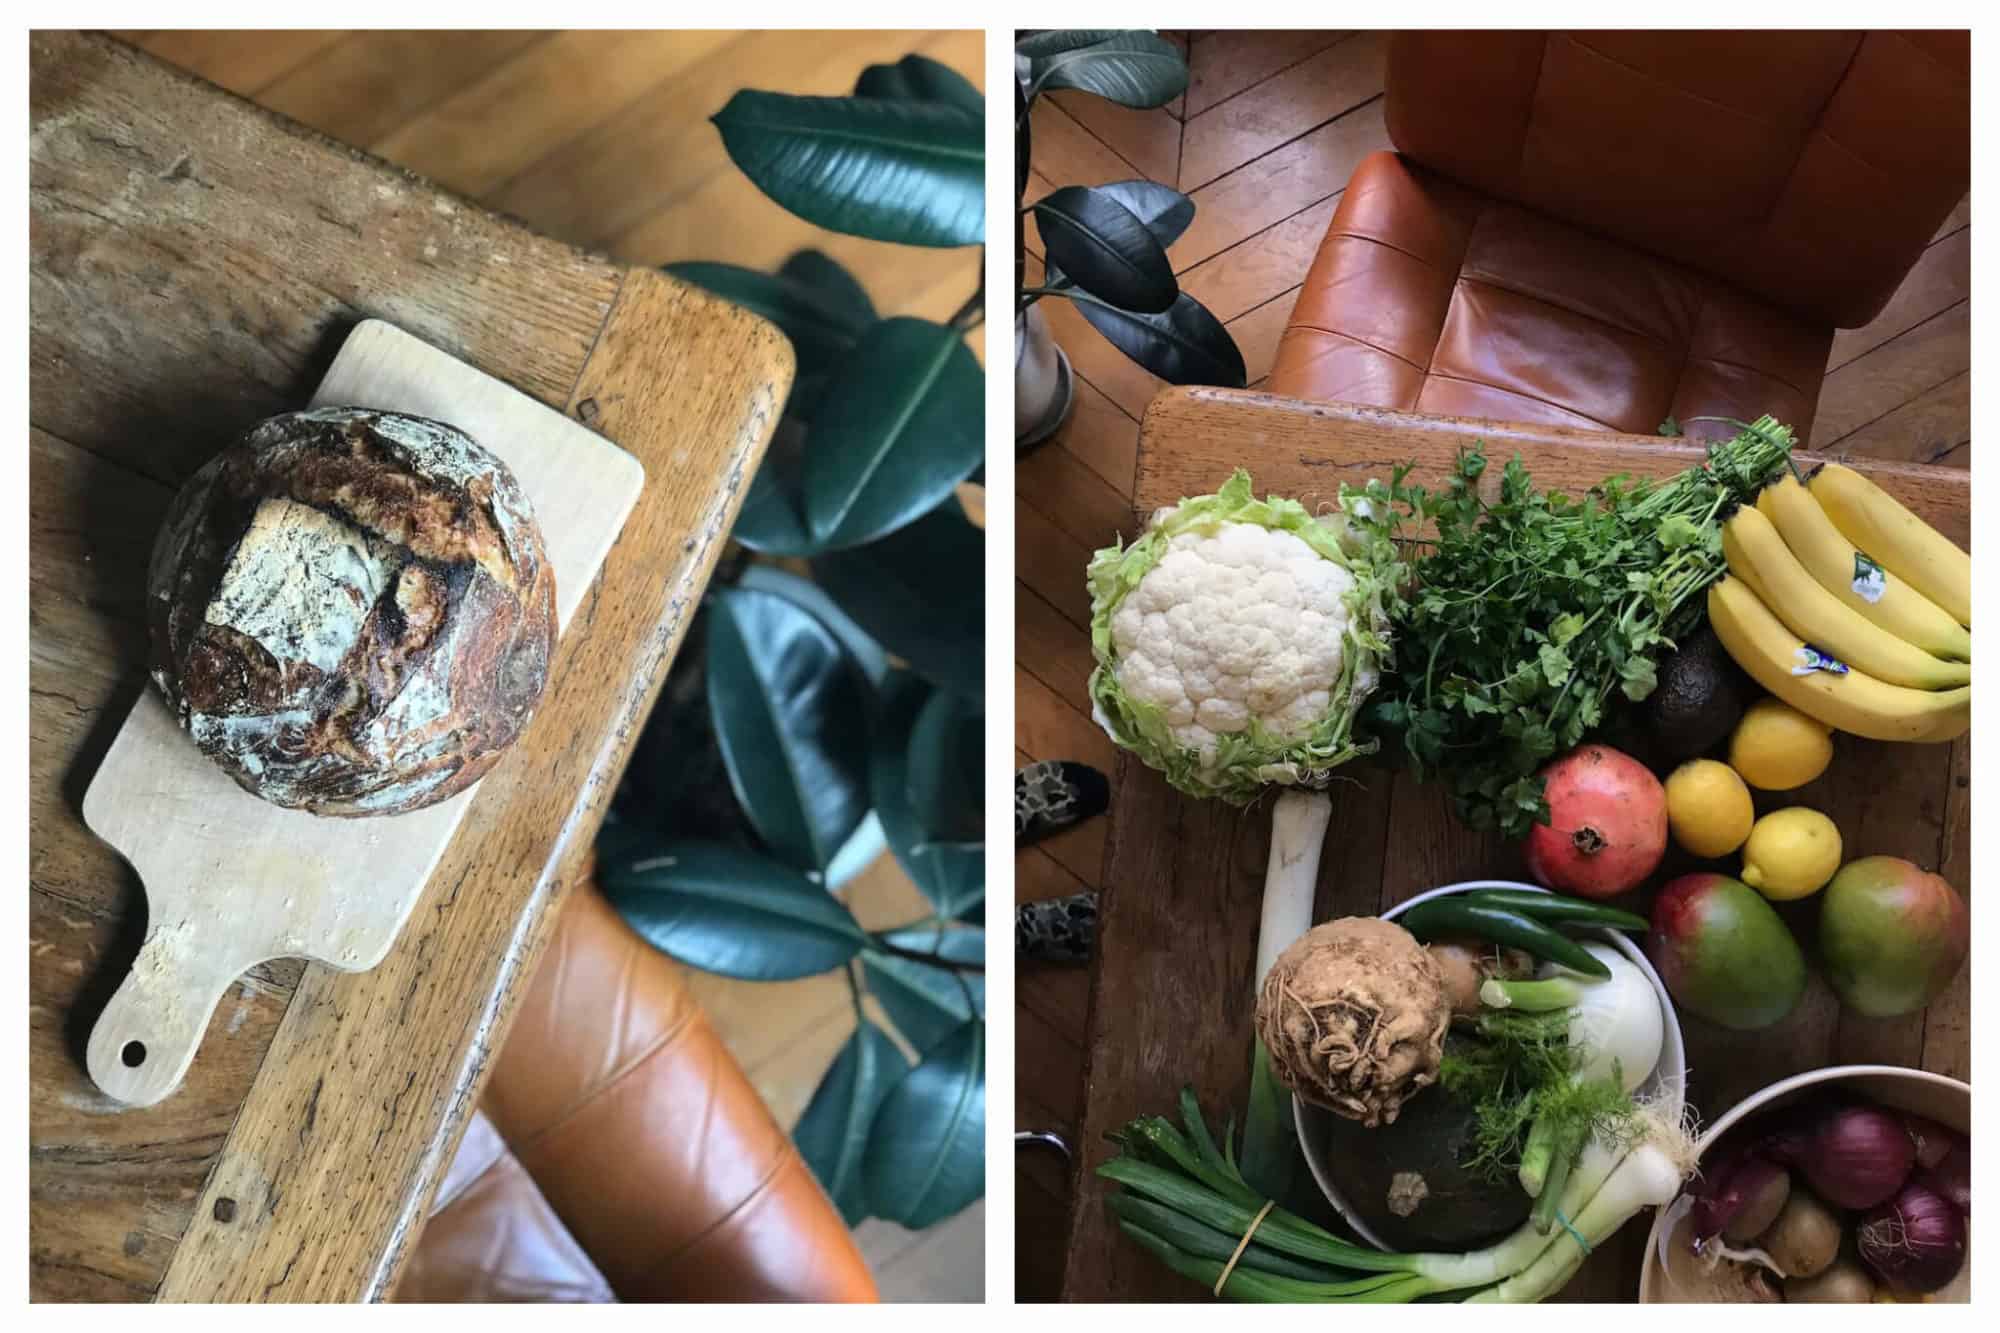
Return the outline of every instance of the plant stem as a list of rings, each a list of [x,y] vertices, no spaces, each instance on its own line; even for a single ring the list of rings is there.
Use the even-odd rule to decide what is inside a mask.
[[[950,327],[963,331],[972,328],[984,317],[984,268],[982,260],[979,279],[976,289],[948,322]]]
[[[1547,1136],[1550,1145],[1544,1181],[1530,1218],[1539,1233],[1548,1234],[1555,1225],[1557,1206],[1571,1168],[1573,1154],[1572,1145],[1553,1134]]]
[[[1483,1004],[1498,1009],[1517,1009],[1532,1013],[1549,1012],[1574,1006],[1581,998],[1576,983],[1566,977],[1553,977],[1541,980],[1509,980],[1490,978],[1482,983],[1479,994]]]
[[[892,944],[879,935],[871,935],[871,947],[879,952],[928,964],[935,967],[956,972],[983,974],[985,970],[983,962],[966,962],[945,958],[936,953],[928,953]]]

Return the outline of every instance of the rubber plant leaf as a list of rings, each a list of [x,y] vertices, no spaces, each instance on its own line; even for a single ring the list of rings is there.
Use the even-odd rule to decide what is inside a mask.
[[[893,64],[873,64],[864,69],[854,89],[856,96],[938,102],[959,107],[983,117],[985,110],[984,96],[974,84],[950,67],[914,52]]]
[[[804,461],[804,515],[809,536],[823,549],[839,549],[875,540],[937,507],[982,461],[984,450],[984,373],[958,330],[921,320],[901,317],[879,322],[868,330],[822,401],[813,422]]]
[[[986,1027],[977,1020],[959,1025],[929,1049],[887,1095],[877,1113],[862,1167],[872,1213],[918,1231],[954,1214],[981,1196],[984,1187],[985,1087]]]
[[[897,1029],[912,1046],[920,1050],[929,1048],[954,1028],[972,1018],[983,1016],[984,977],[976,973],[954,974],[951,969],[871,948],[861,954],[869,988]],[[941,929],[934,927],[915,927],[885,934],[884,940],[900,949],[937,956],[948,962],[981,963],[984,957],[984,931],[980,929]]]
[[[637,834],[601,842],[598,877],[606,897],[638,934],[669,955],[700,970],[756,981],[790,980],[822,973],[846,964],[869,940],[846,907],[815,881],[771,857],[715,843],[653,839]]]
[[[875,726],[870,771],[870,792],[886,839],[898,862],[941,917],[957,917],[985,896],[983,844],[939,836],[927,825],[912,797],[910,751],[917,724],[934,690],[906,673],[898,673],[885,685]]]
[[[1129,311],[1158,314],[1170,309],[1180,292],[1165,251],[1144,220],[1112,194],[1080,186],[1062,186],[1032,205],[1047,259],[1086,292]]]
[[[811,564],[814,579],[887,651],[903,659],[916,674],[932,684],[972,697],[983,697],[984,589],[984,543],[982,531],[967,519],[956,498],[949,498],[929,514],[875,542],[814,557]]]
[[[1094,43],[1030,57],[1029,86],[1042,92],[1071,89],[1087,92],[1126,107],[1145,109],[1163,106],[1186,90],[1189,70],[1178,48],[1151,32],[1133,31],[1112,34]]]
[[[800,1153],[850,1227],[869,1216],[868,1197],[862,1177],[862,1165],[873,1122],[885,1096],[905,1076],[910,1066],[893,1039],[865,1017],[861,1017],[852,1036],[826,1071],[792,1134]]]
[[[707,688],[711,719],[737,801],[770,852],[799,871],[823,872],[869,809],[867,697],[861,673],[834,633],[806,608],[775,592],[738,587],[717,591],[708,607]]]
[[[937,102],[861,97],[815,97],[746,90],[738,92],[713,119],[732,160],[765,195],[804,220],[833,231],[899,244],[944,247],[980,244],[984,239],[984,116],[963,107]]]

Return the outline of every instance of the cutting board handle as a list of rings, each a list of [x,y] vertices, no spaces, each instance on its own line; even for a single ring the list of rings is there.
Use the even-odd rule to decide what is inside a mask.
[[[86,1061],[91,1080],[110,1098],[130,1106],[149,1106],[163,1099],[178,1087],[190,1065],[217,1004],[244,967],[215,958],[213,941],[200,941],[184,922],[150,930],[124,981],[95,1021],[87,1044]]]

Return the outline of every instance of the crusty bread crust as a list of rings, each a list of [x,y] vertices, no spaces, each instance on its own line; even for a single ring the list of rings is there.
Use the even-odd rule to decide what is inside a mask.
[[[554,579],[530,505],[506,466],[455,427],[418,417],[356,408],[322,408],[270,418],[202,468],[179,492],[156,540],[148,576],[153,677],[189,736],[245,789],[276,804],[339,817],[390,814],[421,808],[461,791],[487,772],[523,729],[545,685],[555,634]]]

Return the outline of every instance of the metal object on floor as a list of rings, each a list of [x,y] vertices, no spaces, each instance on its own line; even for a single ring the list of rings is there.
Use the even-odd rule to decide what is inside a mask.
[[[1045,1130],[1016,1131],[1015,1140],[1017,1151],[1026,1148],[1036,1147],[1055,1151],[1060,1154],[1067,1164],[1073,1160],[1072,1151],[1067,1141],[1057,1132]]]

